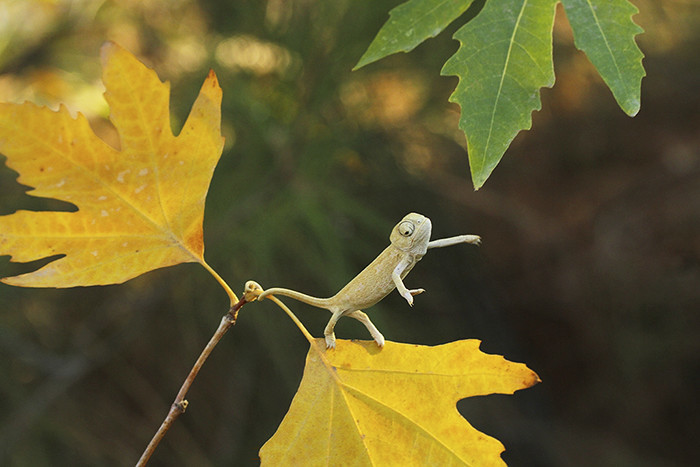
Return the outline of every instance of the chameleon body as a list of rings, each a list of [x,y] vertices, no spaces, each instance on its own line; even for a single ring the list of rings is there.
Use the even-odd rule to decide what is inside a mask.
[[[464,235],[430,241],[432,225],[430,219],[420,214],[410,212],[393,229],[390,236],[390,244],[382,253],[335,295],[329,298],[318,298],[285,288],[272,288],[264,291],[257,299],[261,300],[270,295],[278,295],[290,297],[313,306],[329,310],[332,314],[324,332],[327,348],[335,347],[334,327],[339,318],[346,316],[357,319],[366,326],[378,346],[383,347],[385,339],[365,313],[360,311],[376,304],[396,288],[412,307],[413,296],[422,293],[424,289],[407,289],[402,280],[426,253],[428,249],[449,246],[461,243],[480,244],[480,237],[476,235]]]

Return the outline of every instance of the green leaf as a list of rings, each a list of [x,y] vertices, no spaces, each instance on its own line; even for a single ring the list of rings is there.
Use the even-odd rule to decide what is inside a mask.
[[[403,51],[408,52],[427,39],[436,36],[455,19],[467,10],[473,0],[410,0],[390,10],[390,19],[384,24],[367,50],[360,59],[354,69],[358,69],[368,64],[395,53]]]
[[[460,42],[460,47],[455,55],[448,60],[442,71],[442,75],[457,75],[460,82],[449,100],[461,106],[460,128],[466,133],[472,180],[476,190],[481,187],[500,160],[511,142],[520,130],[531,128],[531,111],[541,109],[539,90],[543,86],[551,87],[554,82],[552,55],[552,31],[556,0],[488,0],[479,15],[455,33],[454,38]]]
[[[634,23],[630,17],[638,13],[637,8],[626,0],[563,0],[565,11],[572,28],[576,47],[585,52],[612,92],[619,106],[630,116],[636,115],[640,109],[641,89],[641,81],[645,73],[642,63],[643,55],[633,38],[644,30]]]

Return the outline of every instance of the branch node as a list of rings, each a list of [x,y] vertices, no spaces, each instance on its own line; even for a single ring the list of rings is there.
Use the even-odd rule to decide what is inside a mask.
[[[183,400],[174,404],[173,403],[173,408],[180,412],[181,414],[185,412],[189,404],[187,400]]]
[[[243,299],[249,302],[255,301],[259,295],[263,292],[262,286],[254,281],[250,280],[245,283],[245,287],[243,295]]]

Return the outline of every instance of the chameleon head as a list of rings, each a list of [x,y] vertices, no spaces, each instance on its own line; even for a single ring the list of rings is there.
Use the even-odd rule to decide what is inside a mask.
[[[418,213],[410,213],[403,218],[393,229],[390,236],[390,240],[393,245],[401,250],[410,252],[422,256],[427,250],[427,246],[430,239],[432,226],[430,219]]]

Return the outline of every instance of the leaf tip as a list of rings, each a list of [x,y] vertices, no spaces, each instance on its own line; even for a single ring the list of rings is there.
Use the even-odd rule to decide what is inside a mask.
[[[482,168],[482,170],[474,169],[473,164],[471,172],[473,186],[475,191],[478,191],[485,183],[489,177],[493,170],[493,168],[487,169]]]
[[[638,104],[624,112],[630,117],[635,117],[639,112],[641,108],[642,107]]]
[[[25,282],[20,279],[18,279],[22,276],[27,275],[25,274],[24,274],[16,276],[12,276],[0,278],[0,282],[10,286],[19,287],[28,287],[28,286]]]
[[[107,62],[112,55],[121,48],[118,44],[112,41],[107,41],[100,47],[100,55],[103,65]]]
[[[365,66],[378,60],[378,58],[376,58],[368,57],[368,53],[369,51],[365,52],[354,67],[353,66],[352,71],[356,71]]]
[[[118,47],[118,46],[115,41],[110,40],[108,40],[104,42],[101,47],[101,51],[106,51],[111,48],[114,47]]]
[[[523,387],[525,388],[529,388],[534,386],[542,382],[542,381],[538,374],[530,369],[531,375],[523,381]]]
[[[639,92],[634,98],[628,100],[627,104],[623,107],[623,111],[630,117],[635,117],[639,112],[641,108],[641,82],[645,75],[644,73],[640,79]]]
[[[218,79],[214,70],[212,69],[210,69],[207,76],[207,80],[211,80],[212,82],[212,87],[217,86],[218,84]]]

